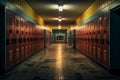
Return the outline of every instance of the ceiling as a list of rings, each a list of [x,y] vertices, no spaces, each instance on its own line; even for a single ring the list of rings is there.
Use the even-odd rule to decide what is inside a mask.
[[[26,0],[26,1],[35,11],[37,13],[43,18],[45,25],[54,26],[58,26],[60,24],[61,26],[65,26],[74,25],[76,24],[76,20],[90,5],[96,0]],[[63,11],[61,12],[58,11],[58,4],[63,4]],[[62,21],[60,22],[58,22],[58,18],[61,17],[62,19]]]

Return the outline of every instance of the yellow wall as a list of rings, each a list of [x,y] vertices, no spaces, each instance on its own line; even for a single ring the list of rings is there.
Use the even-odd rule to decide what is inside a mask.
[[[91,16],[95,14],[97,12],[104,8],[112,2],[114,0],[97,0],[83,13],[76,21],[77,26],[78,25],[83,22],[83,21],[87,19]]]
[[[39,24],[44,25],[44,22],[42,18],[29,6],[25,1],[26,0],[8,0],[11,2],[18,8],[20,9],[33,19],[39,23]]]

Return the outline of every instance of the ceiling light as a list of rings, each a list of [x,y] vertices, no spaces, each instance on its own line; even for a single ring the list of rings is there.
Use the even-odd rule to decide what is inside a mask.
[[[63,11],[63,5],[58,5],[58,11],[61,11],[59,12]]]
[[[58,18],[58,21],[61,22],[63,20],[60,18]]]

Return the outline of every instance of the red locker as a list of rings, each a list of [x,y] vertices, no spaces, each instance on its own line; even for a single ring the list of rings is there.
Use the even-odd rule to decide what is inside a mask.
[[[102,64],[102,55],[103,55],[101,51],[102,51],[101,44],[101,40],[100,42],[101,38],[101,34],[100,29],[102,21],[102,17],[99,17],[97,20],[97,40],[96,38],[97,50],[96,52],[97,56],[97,61]]]
[[[88,43],[88,39],[87,30],[87,26],[85,24],[85,52],[87,56],[87,51]]]
[[[31,38],[32,34],[31,36],[32,28],[31,30],[32,26],[30,22],[29,25],[30,23],[29,28],[29,32],[28,39],[28,43],[29,53],[31,56],[32,52],[32,47],[31,42]]]
[[[34,28],[34,32],[33,41],[33,52],[37,51],[36,50],[36,28]]]
[[[20,54],[21,56],[20,50],[20,46],[21,48],[20,43],[20,31],[21,33],[20,24],[20,17],[16,15],[15,16],[15,41],[14,39],[15,45],[15,63],[17,63],[21,60],[20,57],[21,59]]]
[[[6,18],[7,22],[6,20],[7,24],[7,29],[6,27],[7,31],[6,29],[7,32],[6,37],[7,35],[7,39],[6,43],[7,41],[6,47],[7,51],[6,49],[6,65],[7,69],[8,69],[14,66],[14,14],[12,12],[8,11],[7,12],[6,14],[7,18],[6,16],[7,20]]]
[[[49,45],[50,40],[49,42],[50,35],[50,32],[48,31],[46,31],[46,46],[50,46]]]
[[[109,50],[109,26],[108,28],[109,24],[109,18],[107,14],[103,16],[102,31],[101,29],[102,34],[102,38],[101,42],[102,46],[103,60],[103,62],[102,62],[105,67],[108,67],[108,58],[109,54],[108,56]]]
[[[27,38],[28,40],[28,29],[29,31],[28,26],[28,21],[26,19],[24,22],[25,28],[24,33],[25,31],[25,38],[24,36],[25,44],[25,56],[28,57],[29,55],[29,51],[28,42]]]
[[[25,31],[24,32],[25,29],[24,24],[24,20],[25,19],[21,18],[20,23],[20,30],[21,28],[20,33],[20,53],[21,55],[20,56],[22,61],[25,57],[25,42],[24,44]]]
[[[97,36],[97,32],[96,28],[97,28],[96,24],[96,20],[94,20],[93,23],[93,29],[94,27],[93,34],[93,53],[92,51],[93,55],[93,59],[96,60],[96,52],[97,46],[96,41],[95,41]]]
[[[90,34],[89,39],[89,56],[92,57],[92,26],[89,22],[90,30],[89,36]]]
[[[27,50],[26,41],[26,29],[27,31],[26,25],[26,21],[23,17],[23,25],[24,29],[23,30],[24,34],[22,35],[24,35],[22,39],[23,40],[24,50],[24,58],[28,57],[27,56],[27,52],[28,54]]]
[[[39,49],[42,49],[41,38],[41,34],[42,36],[41,31],[43,30],[39,30]]]
[[[86,51],[87,49],[86,53],[88,56],[89,51],[89,27],[86,23],[87,29],[87,42]]]
[[[35,27],[33,27],[32,34],[32,53],[34,53],[34,44],[35,46],[34,41],[34,35]]]
[[[36,46],[35,44],[36,48],[35,51],[38,51],[38,44],[39,46],[38,41],[38,29],[36,27],[36,33],[35,37],[36,35],[35,39],[36,37],[35,41],[36,40],[35,42]]]
[[[83,43],[82,50],[84,54],[85,52],[85,26],[83,24],[82,28],[83,26],[83,34],[82,32],[83,36]]]
[[[28,31],[27,39],[28,51],[28,55],[31,55],[31,47],[30,40],[31,34],[30,36],[31,30],[31,22],[27,21],[28,26],[26,27],[28,28],[27,31],[28,29],[27,33]]]
[[[90,51],[91,55],[90,55],[92,59],[93,57],[93,52],[94,42],[93,44],[95,33],[94,29],[94,25],[93,21],[89,22],[91,23],[91,53]]]
[[[32,23],[32,29],[31,40],[31,49],[32,55],[34,51],[33,42],[34,30],[34,25]]]

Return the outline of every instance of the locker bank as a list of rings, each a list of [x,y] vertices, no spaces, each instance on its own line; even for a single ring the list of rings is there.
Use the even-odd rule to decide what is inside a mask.
[[[75,0],[73,1],[65,0],[11,0],[0,0],[0,80],[120,80],[120,40],[120,0]]]

